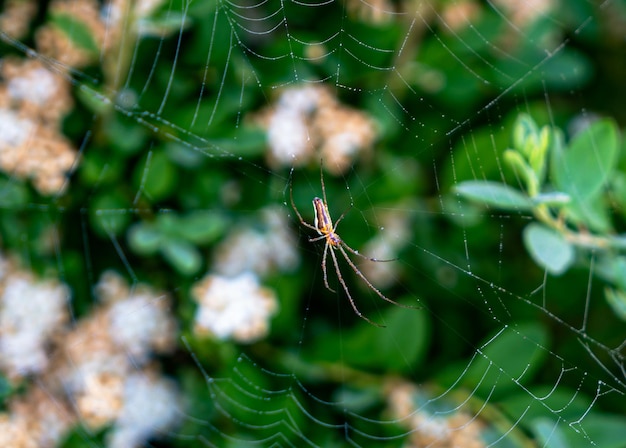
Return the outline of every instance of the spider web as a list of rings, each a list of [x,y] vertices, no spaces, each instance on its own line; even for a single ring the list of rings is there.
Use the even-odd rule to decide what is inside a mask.
[[[58,293],[67,298],[66,347],[49,336],[46,368],[12,378],[3,389],[7,416],[16,415],[17,389],[44,391],[38,402],[49,402],[68,423],[60,435],[40,442],[40,446],[124,446],[124,427],[138,430],[129,446],[624,446],[624,326],[604,302],[600,254],[588,251],[577,268],[561,277],[552,276],[522,256],[521,228],[533,218],[523,213],[475,208],[453,191],[464,180],[494,179],[520,188],[505,166],[503,151],[510,145],[511,123],[520,112],[537,115],[556,125],[573,112],[584,123],[603,111],[588,86],[591,75],[584,45],[612,26],[623,43],[624,7],[616,1],[578,1],[572,9],[552,2],[370,2],[230,1],[166,1],[145,12],[129,1],[98,4],[103,33],[94,42],[74,15],[84,2],[66,1],[61,14],[33,13],[30,28],[44,27],[50,18],[91,57],[89,64],[66,59],[69,51],[45,48],[35,33],[19,35],[2,22],[3,54],[37,62],[70,85],[77,101],[63,128],[74,144],[68,179],[44,194],[36,179],[27,194],[19,166],[37,156],[35,136],[25,142],[26,157],[6,173],[2,211],[5,252],[20,256],[23,271],[51,272],[69,288]],[[219,228],[216,239],[203,246],[204,272],[219,271],[219,248],[238,246],[225,229],[266,227],[278,232],[260,211],[271,203],[293,233],[276,237],[269,252],[251,249],[247,266],[278,297],[269,335],[247,344],[203,336],[195,331],[193,292],[205,274],[181,272],[180,252],[140,253],[129,234],[141,224],[200,213]],[[118,316],[125,378],[132,378],[135,390],[161,383],[151,397],[165,399],[162,421],[121,414],[104,424],[84,412],[71,366],[82,363],[78,348],[103,341],[98,312]],[[371,327],[353,314],[330,259],[327,268],[331,292],[324,288],[320,264],[324,243],[308,244],[309,234],[289,205],[291,187],[299,211],[311,225],[310,199],[321,194],[323,181],[332,217],[347,213],[336,231],[354,250],[382,245],[381,258],[399,258],[394,263],[355,263],[389,297],[413,308],[398,308],[383,302],[342,262],[338,269],[363,313],[386,328]],[[366,109],[376,124],[378,136],[341,144],[322,142],[291,118],[329,103],[335,117],[313,125],[320,129],[365,121],[351,112]],[[160,188],[167,183],[206,193],[181,201]],[[150,344],[126,329],[145,321],[157,322]],[[113,289],[125,296],[146,298],[126,307],[107,303]],[[281,117],[275,153],[267,149],[275,117]],[[23,311],[25,325],[40,326],[37,308]],[[113,270],[127,279],[104,284],[102,275]],[[176,341],[154,342],[158,335],[170,332]],[[18,355],[39,356],[28,344]],[[176,324],[162,316],[162,309],[170,309]],[[104,391],[118,390],[118,383],[105,383]],[[373,150],[355,150],[371,139]],[[279,116],[281,104],[297,104]],[[106,435],[117,423],[118,439]],[[33,85],[50,89],[40,77]],[[53,176],[44,172],[41,186]],[[206,169],[206,177],[190,173]]]

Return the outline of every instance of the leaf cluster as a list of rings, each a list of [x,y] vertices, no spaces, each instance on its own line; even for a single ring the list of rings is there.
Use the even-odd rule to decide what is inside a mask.
[[[470,200],[503,210],[531,213],[536,219],[524,228],[523,238],[526,249],[538,265],[554,276],[563,274],[577,262],[585,264],[593,252],[599,257],[600,265],[596,273],[612,285],[606,289],[606,297],[618,316],[625,320],[626,278],[624,251],[626,247],[626,234],[618,232],[611,219],[612,211],[624,210],[626,199],[619,185],[626,174],[617,166],[620,155],[620,134],[613,120],[600,119],[591,123],[565,144],[562,131],[546,125],[540,129],[530,116],[521,114],[515,124],[513,134],[513,148],[505,150],[504,157],[520,182],[520,189],[495,181],[463,181],[454,188],[458,194]]]

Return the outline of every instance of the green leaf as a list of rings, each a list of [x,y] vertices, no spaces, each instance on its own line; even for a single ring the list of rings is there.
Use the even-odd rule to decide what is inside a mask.
[[[382,329],[369,325],[358,326],[353,333],[349,335],[346,341],[345,359],[352,365],[364,367],[384,367],[388,370],[399,372],[411,371],[416,363],[424,354],[428,346],[430,327],[427,314],[423,310],[415,309],[409,309],[393,306],[386,310],[382,321],[387,327]],[[406,299],[401,303],[407,303]],[[412,329],[408,333],[407,329]]]
[[[83,84],[80,89],[76,89],[76,95],[85,107],[95,114],[100,115],[106,115],[114,107],[113,102],[109,100],[109,97],[102,92],[86,84]]]
[[[156,224],[160,232],[170,237],[175,237],[179,236],[179,228],[181,224],[181,219],[175,212],[166,211],[160,214],[159,214],[156,220]]]
[[[542,447],[551,448],[567,448],[570,446],[565,436],[558,425],[558,422],[548,418],[537,418],[532,423],[532,428],[534,432],[539,440]]]
[[[514,125],[513,138],[515,149],[520,153],[525,154],[528,158],[528,142],[537,143],[539,131],[537,126],[532,117],[527,114],[522,113],[518,117]]]
[[[234,134],[223,139],[215,139],[211,141],[214,145],[229,154],[246,157],[259,156],[265,152],[267,145],[267,132],[261,129],[244,127]]]
[[[596,194],[583,200],[576,200],[572,196],[572,200],[562,208],[568,220],[578,225],[599,233],[609,233],[612,229],[612,225],[610,217],[610,212],[608,208],[607,201],[601,191]]]
[[[618,250],[607,250],[599,253],[595,265],[594,275],[603,280],[612,287],[622,292],[626,291],[626,256],[619,255]],[[615,304],[618,308],[618,313],[621,313],[620,298]],[[611,247],[617,249],[621,249],[624,247],[616,247],[613,239],[611,239]],[[608,298],[608,294],[605,289],[605,295],[608,301],[614,298]]]
[[[78,47],[89,52],[93,56],[97,56],[100,50],[96,40],[86,23],[78,19],[73,15],[61,13],[56,13],[52,15],[51,20],[52,24],[61,29],[61,30],[68,38],[72,42]]]
[[[545,384],[529,384],[525,391],[515,390],[499,401],[498,407],[509,415],[520,415],[525,414],[530,422],[541,419],[555,419],[554,409],[562,410],[558,413],[559,422],[570,422],[578,419],[587,412],[591,404],[590,398],[579,391],[564,384],[555,389],[554,385],[550,380],[544,378]],[[538,401],[532,397],[544,397]],[[571,429],[566,423],[564,427]]]
[[[15,180],[0,179],[0,207],[8,209],[16,209],[26,205],[29,199],[28,191],[22,183]]]
[[[10,396],[13,391],[13,388],[9,380],[2,375],[0,375],[0,402],[4,402],[5,399]]]
[[[524,158],[521,153],[511,149],[507,149],[504,153],[504,159],[511,167],[516,174],[525,184],[527,192],[535,195],[539,188],[537,177],[528,163]]]
[[[575,252],[573,246],[558,232],[541,224],[535,223],[531,223],[524,229],[523,236],[525,245],[530,254],[537,264],[544,268],[554,275],[559,275],[566,271],[569,266],[573,263]]]
[[[488,396],[493,393],[502,396],[519,389],[519,384],[530,383],[535,373],[541,369],[547,353],[545,349],[548,345],[548,334],[541,324],[534,322],[528,322],[516,326],[506,327],[503,331],[499,331],[496,338],[493,334],[485,339],[484,343],[480,344],[481,352],[472,362],[465,375],[462,375],[464,385],[471,389],[476,387],[481,396]],[[497,390],[493,391],[493,384],[498,384]]]
[[[178,12],[168,11],[167,15],[158,15],[151,17],[142,18],[140,22],[140,32],[142,36],[149,37],[155,37],[162,38],[176,32],[180,32],[181,28],[181,22],[183,25],[183,29],[189,28],[189,21],[185,21],[185,15]]]
[[[206,160],[206,156],[202,154],[202,152],[197,150],[192,147],[185,146],[184,144],[176,142],[166,142],[163,146],[168,157],[168,158],[179,166],[191,169],[199,169]]]
[[[611,179],[611,200],[615,202],[615,208],[617,208],[623,217],[626,216],[626,174],[620,170],[616,171]]]
[[[202,258],[198,250],[192,245],[184,241],[176,239],[166,239],[161,246],[161,251],[165,259],[179,272],[184,275],[192,275],[198,272],[202,264]]]
[[[592,63],[586,55],[570,47],[565,47],[560,51],[556,52],[542,64],[540,69],[531,71],[530,78],[540,78],[543,82],[544,88],[557,89],[565,91],[573,90],[582,86],[591,78],[593,71],[593,67]]]
[[[626,235],[622,235],[614,236],[609,235],[608,237],[613,248],[622,250],[626,249]],[[624,288],[626,289],[626,283],[625,284]],[[626,282],[626,275],[624,278]]]
[[[499,179],[502,171],[502,165],[498,157],[494,157],[493,148],[506,148],[512,138],[507,128],[496,129],[490,126],[473,129],[471,145],[467,140],[458,139],[453,148],[454,164],[448,163],[444,164],[439,183],[441,189],[450,189],[461,180],[476,179],[476,173],[485,173],[483,179]],[[404,172],[408,172],[423,169],[419,166],[411,167],[415,160],[408,158],[405,162]],[[414,173],[411,178],[411,182],[419,187],[424,182],[416,179],[424,177]],[[436,121],[433,125],[439,125]]]
[[[187,240],[196,244],[205,244],[215,240],[223,234],[229,221],[219,212],[199,211],[182,218],[178,230],[180,235]]]
[[[112,148],[125,155],[135,154],[144,148],[148,138],[148,134],[145,128],[140,126],[133,122],[116,116],[106,122],[106,132],[110,139]]]
[[[618,317],[624,321],[626,321],[626,292],[607,287],[605,290],[605,297],[608,303],[612,307],[613,311]]]
[[[544,193],[537,195],[532,198],[533,203],[540,205],[557,206],[566,204],[570,202],[571,200],[570,196],[565,193],[559,192],[551,192],[549,193]]]
[[[455,191],[468,199],[483,203],[487,205],[497,207],[502,209],[520,211],[532,210],[533,206],[532,200],[518,190],[512,188],[497,182],[487,181],[465,181],[455,187]]]
[[[82,155],[81,161],[79,169],[80,180],[90,186],[98,185],[100,187],[109,184],[118,182],[119,178],[123,175],[124,167],[121,159],[116,157],[111,157],[111,154],[100,150],[88,151]]]
[[[593,446],[600,448],[623,448],[626,437],[626,417],[620,415],[594,414],[592,413],[584,418],[580,423],[585,435],[593,442]],[[580,434],[576,434],[570,441],[570,446],[577,446],[580,441]]]
[[[594,123],[577,135],[566,150],[562,150],[557,146],[553,152],[552,163],[552,180],[558,189],[570,195],[574,201],[580,202],[598,193],[607,183],[617,162],[618,148],[618,131],[613,121],[605,119]]]
[[[445,195],[442,199],[444,208],[446,211],[448,219],[457,225],[463,227],[471,227],[480,224],[485,218],[483,209],[479,205],[472,202],[464,201],[460,201],[452,195]]]
[[[61,448],[83,448],[86,446],[106,446],[105,438],[108,426],[92,430],[89,435],[88,442],[83,428],[77,425],[69,433],[65,434],[62,441],[57,445]]]
[[[177,182],[177,172],[174,166],[167,157],[164,151],[153,151],[151,156],[146,157],[143,163],[137,166],[136,176],[142,192],[149,200],[156,201],[164,199],[171,195],[175,190]]]
[[[92,226],[96,232],[103,236],[118,235],[126,228],[130,220],[130,216],[127,212],[129,205],[128,201],[122,195],[115,192],[110,192],[99,196],[92,200],[89,209],[89,215]]]
[[[362,413],[380,403],[381,393],[380,387],[373,386],[365,388],[360,388],[352,387],[348,384],[338,389],[333,395],[333,401],[336,402],[343,403],[344,409],[348,410],[355,413]]]
[[[548,126],[544,126],[541,130],[537,138],[537,142],[533,145],[528,157],[529,163],[533,170],[536,178],[539,184],[545,180],[547,152],[549,149],[553,134],[551,130]]]
[[[615,275],[615,282],[622,290],[626,291],[626,257],[620,256],[614,259],[613,267]]]
[[[153,225],[146,223],[137,223],[130,228],[128,232],[128,240],[131,247],[136,253],[147,255],[155,254],[159,247],[162,239],[161,234]]]

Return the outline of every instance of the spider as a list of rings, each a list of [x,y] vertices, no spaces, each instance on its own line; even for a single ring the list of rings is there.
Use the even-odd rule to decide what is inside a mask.
[[[348,255],[347,251],[357,256],[373,262],[388,262],[397,260],[393,259],[385,260],[367,257],[348,246],[336,232],[337,227],[348,211],[352,208],[353,204],[333,223],[328,208],[323,175],[322,166],[320,166],[320,175],[323,198],[316,197],[312,200],[315,215],[314,226],[305,221],[295,205],[293,197],[293,184],[292,180],[293,168],[290,173],[290,195],[291,205],[302,225],[317,232],[321,236],[309,238],[309,242],[316,242],[325,239],[325,245],[321,264],[324,284],[329,291],[336,292],[329,285],[327,271],[327,257],[330,253],[337,277],[349,300],[354,311],[360,318],[377,327],[385,327],[383,325],[373,322],[359,311],[342,276],[335,251],[339,251],[345,260],[355,273],[359,277],[364,281],[367,286],[381,298],[386,301],[402,307],[413,308],[390,299],[374,286],[357,267]]]

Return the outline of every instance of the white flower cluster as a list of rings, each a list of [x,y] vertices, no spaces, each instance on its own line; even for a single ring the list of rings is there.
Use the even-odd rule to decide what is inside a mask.
[[[42,66],[38,65],[24,71],[21,76],[12,77],[7,84],[7,91],[11,99],[17,101],[24,101],[32,103],[40,107],[45,107],[54,98],[58,88],[62,88],[66,83],[60,82],[60,78]]]
[[[2,258],[0,264],[0,370],[10,377],[15,378],[42,372],[48,366],[48,356],[47,351],[49,340],[53,335],[61,330],[68,317],[67,306],[70,293],[66,285],[53,281],[41,281],[34,278],[30,273],[17,269],[12,262]]]
[[[38,8],[38,3],[33,0],[6,0],[3,5],[3,8],[0,14],[0,30],[16,39],[21,39],[28,31],[30,23],[37,12]]]
[[[52,447],[58,446],[64,435],[75,423],[70,409],[64,401],[59,401],[47,394],[45,390],[38,388],[33,388],[27,394],[18,396],[7,403],[8,411],[0,414],[0,446],[10,448],[29,448]]]
[[[278,165],[289,166],[290,164],[297,165],[302,165],[309,159],[309,155],[312,151],[312,145],[304,116],[290,109],[278,107],[270,119],[267,134],[268,142],[271,150],[270,157],[274,165]]]
[[[10,57],[0,60],[0,169],[17,177],[32,179],[36,188],[43,194],[58,193],[66,186],[66,175],[74,164],[77,154],[72,145],[61,133],[61,120],[73,104],[69,91],[69,82],[60,75],[52,72],[36,59],[23,61]]]
[[[539,20],[549,14],[549,12],[555,9],[556,3],[554,0],[525,0],[524,2],[520,2],[512,0],[493,0],[495,7],[507,14],[507,20],[512,23],[518,26],[526,26]]]
[[[286,166],[302,166],[317,158],[323,159],[327,170],[335,174],[344,173],[359,153],[370,149],[376,137],[376,126],[373,120],[360,111],[344,106],[324,86],[303,86],[286,89],[282,92],[275,105],[259,114],[257,121],[266,128],[269,148],[268,157],[269,164],[275,167]]]
[[[426,393],[420,390],[414,384],[395,380],[388,387],[387,395],[391,413],[410,433],[407,446],[418,447],[430,446],[435,447],[454,447],[481,448],[485,447],[484,436],[486,425],[480,420],[468,413],[459,409],[463,406],[456,406],[452,402],[447,403],[451,408],[449,412],[441,412],[441,404],[436,412],[429,412],[425,403],[429,402]]]
[[[19,147],[27,143],[34,133],[36,129],[35,123],[23,114],[7,109],[0,109],[0,157],[6,158],[6,154],[14,148]]]
[[[176,323],[168,311],[169,299],[167,295],[155,295],[154,291],[146,287],[137,287],[131,292],[126,290],[121,278],[112,272],[104,272],[98,286],[98,292],[102,301],[110,305],[108,309],[109,331],[114,342],[133,358],[133,362],[144,364],[152,352],[167,352],[173,347],[173,338],[177,332]],[[122,295],[118,295],[121,291]]]
[[[11,375],[37,374],[37,387],[30,388],[25,395],[12,397],[7,404],[8,411],[0,414],[0,446],[27,447],[56,446],[67,430],[79,423],[93,430],[108,428],[108,446],[129,448],[143,446],[148,439],[174,425],[180,416],[181,400],[173,383],[161,376],[150,361],[153,353],[163,353],[173,349],[176,336],[176,323],[169,310],[169,297],[144,285],[128,286],[119,275],[111,272],[104,273],[95,289],[102,304],[90,314],[82,318],[70,329],[62,325],[66,320],[68,289],[53,282],[35,282],[29,274],[17,271],[9,261],[0,257],[0,367]],[[49,345],[53,347],[49,356],[44,349]],[[51,339],[53,332],[59,335]]]
[[[112,272],[105,272],[97,285],[96,291],[104,306],[82,321],[65,337],[63,349],[65,362],[60,363],[54,373],[56,380],[75,402],[80,418],[88,427],[96,429],[112,425],[111,440],[125,440],[128,444],[115,444],[110,446],[139,446],[151,435],[149,428],[171,426],[176,420],[179,403],[173,388],[168,381],[158,376],[152,367],[146,366],[152,353],[162,353],[173,349],[176,332],[176,324],[168,309],[170,298],[141,284],[130,290],[121,277]],[[167,394],[168,407],[160,404],[147,409],[143,399],[150,390],[157,396]],[[143,424],[139,426],[135,420],[138,414],[143,416]]]
[[[108,448],[123,448],[144,446],[144,443],[156,433],[165,431],[175,423],[179,416],[177,411],[180,407],[180,399],[176,388],[172,382],[155,375],[147,375],[140,373],[134,373],[127,377],[124,386],[122,401],[123,405],[117,417],[115,425],[108,439]]]
[[[321,91],[315,87],[305,86],[284,91],[278,100],[275,108],[269,118],[267,131],[268,141],[271,151],[270,157],[277,165],[302,165],[308,160],[313,149],[311,138],[309,134],[308,117],[319,105]]]
[[[295,249],[297,241],[295,236],[291,230],[286,216],[283,209],[276,207],[268,207],[260,211],[259,223],[252,226],[233,230],[217,248],[214,269],[217,273],[226,276],[234,276],[250,270],[262,278],[277,269],[283,271],[291,271],[298,267],[299,261],[299,254]]]
[[[256,276],[250,272],[246,272],[234,277],[226,277],[215,275],[208,275],[195,285],[192,291],[192,296],[198,305],[195,317],[195,325],[194,329],[197,334],[210,334],[220,339],[227,339],[231,338],[238,342],[247,343],[255,341],[265,336],[269,328],[269,320],[277,310],[277,301],[275,295],[271,290],[261,287]]]

